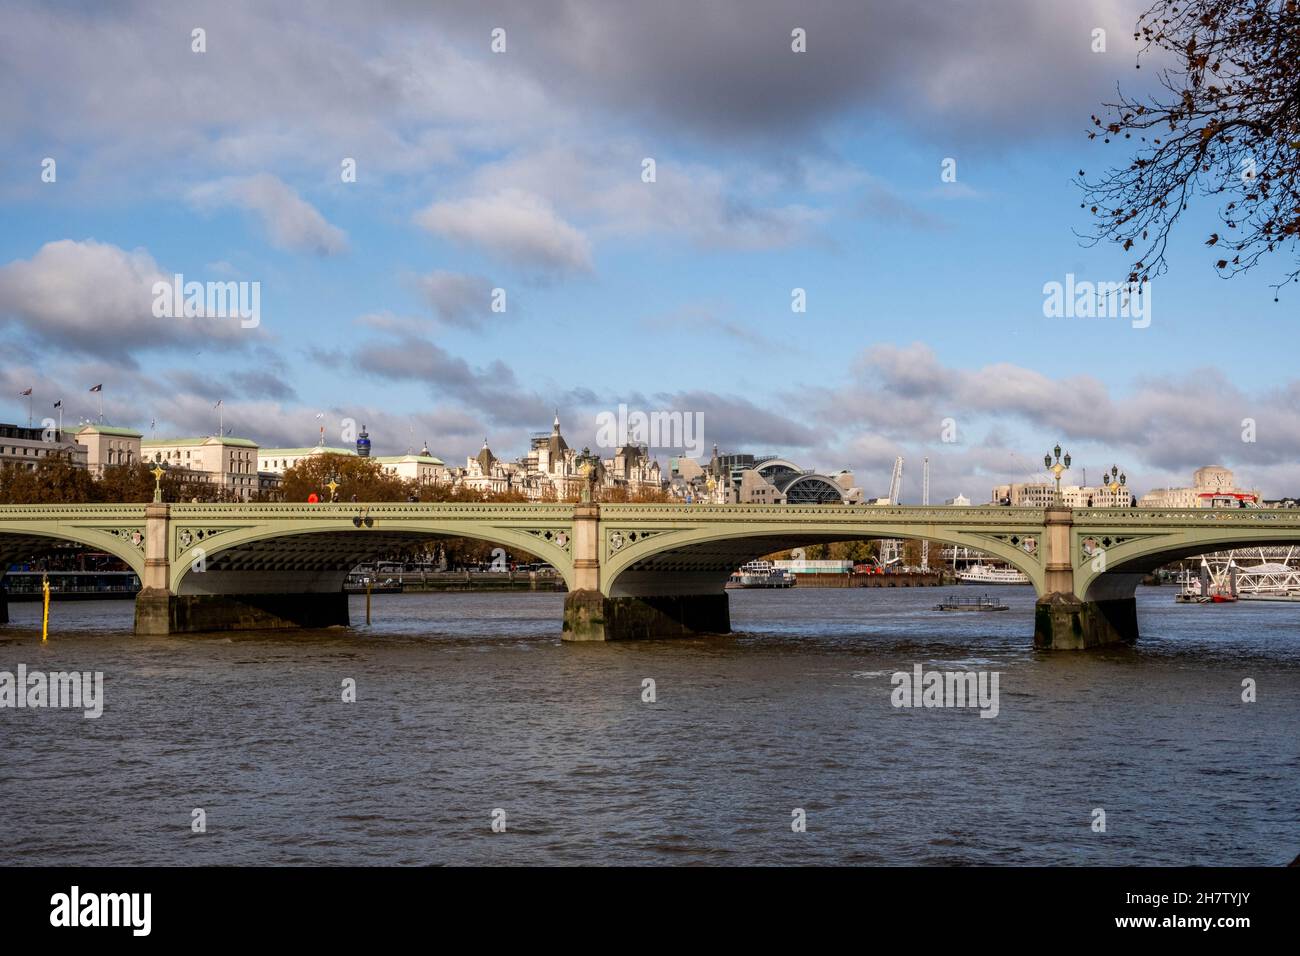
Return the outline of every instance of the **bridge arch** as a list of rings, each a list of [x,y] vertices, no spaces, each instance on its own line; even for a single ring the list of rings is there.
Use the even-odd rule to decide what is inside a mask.
[[[169,590],[176,595],[274,592],[318,593],[339,591],[348,573],[359,564],[409,545],[433,539],[468,538],[533,555],[555,567],[568,586],[572,586],[572,510],[530,505],[527,522],[515,525],[499,505],[493,514],[504,520],[496,521],[472,505],[329,505],[308,506],[250,506],[244,512],[256,520],[231,525],[215,519],[216,512],[187,513],[186,506],[173,506],[169,546],[171,557]]]
[[[1106,534],[1077,526],[1074,531],[1075,571],[1075,593],[1084,601],[1097,601],[1132,598],[1143,577],[1164,565],[1181,559],[1218,551],[1257,547],[1300,545],[1300,525],[1274,526],[1261,519],[1259,527],[1208,527],[1126,536],[1121,533]],[[1114,541],[1109,547],[1104,543],[1108,537]],[[1207,523],[1214,515],[1210,512]]]
[[[621,528],[617,510],[602,505],[602,593],[611,598],[673,594],[721,593],[730,573],[745,562],[773,552],[815,544],[849,540],[896,539],[925,540],[983,551],[1023,571],[1040,594],[1044,592],[1044,567],[1040,543],[1041,526],[989,529],[991,533],[946,527],[932,522],[910,522],[905,515],[886,515],[880,511],[904,512],[908,509],[868,509],[845,506],[801,507],[779,506],[779,516],[769,508],[756,507],[753,512],[764,517],[736,522],[730,527],[703,519],[696,526],[656,527],[648,521]],[[995,517],[1006,523],[1022,516],[1008,514],[1010,509],[995,509]],[[970,508],[958,508],[953,519],[969,518]],[[692,508],[678,509],[689,520]],[[734,515],[738,510],[734,505],[727,511]],[[1033,541],[1030,551],[1024,545]]]
[[[0,578],[11,564],[24,557],[44,555],[52,552],[61,544],[77,544],[93,550],[109,554],[125,563],[138,575],[143,575],[145,563],[145,526],[143,505],[91,505],[73,506],[51,505],[0,506]]]

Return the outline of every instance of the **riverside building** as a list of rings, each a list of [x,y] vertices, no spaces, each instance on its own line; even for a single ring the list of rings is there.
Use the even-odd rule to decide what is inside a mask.
[[[714,445],[712,456],[707,464],[688,458],[672,459],[669,486],[674,495],[694,502],[773,504],[856,504],[862,502],[862,490],[855,486],[853,473],[844,469],[832,476],[801,468],[788,460],[773,455],[720,454]]]
[[[1259,489],[1244,489],[1236,486],[1234,473],[1230,469],[1220,466],[1206,466],[1194,471],[1192,487],[1155,489],[1141,497],[1138,503],[1141,508],[1164,508],[1179,509],[1205,507],[1228,507],[1257,506],[1261,498]]]
[[[20,426],[12,424],[0,424],[0,465],[13,464],[26,470],[34,470],[40,459],[56,454],[66,455],[75,466],[87,467],[87,447],[77,442],[70,434],[53,429]]]
[[[87,424],[76,431],[76,441],[87,448],[86,464],[96,478],[102,475],[104,468],[111,466],[130,464],[141,460],[141,433],[131,429],[99,424]]]

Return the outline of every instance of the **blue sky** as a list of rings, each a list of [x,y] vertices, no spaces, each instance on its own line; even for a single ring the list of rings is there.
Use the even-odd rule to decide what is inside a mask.
[[[1197,465],[1223,462],[1271,496],[1300,492],[1300,392],[1287,342],[1297,312],[1294,288],[1272,301],[1285,258],[1228,282],[1217,277],[1203,239],[1216,226],[1215,206],[1194,207],[1171,248],[1169,272],[1155,281],[1148,329],[1123,320],[1043,317],[1043,283],[1066,278],[1122,281],[1129,264],[1115,249],[1081,244],[1089,225],[1073,175],[1127,160],[1123,149],[1086,140],[1089,118],[1119,83],[1140,91],[1130,30],[1142,4],[996,0],[981,4],[743,3],[692,4],[542,3],[323,5],[306,13],[293,4],[11,5],[0,48],[0,326],[7,346],[0,370],[0,421],[26,421],[25,387],[35,387],[37,419],[62,397],[70,422],[96,412],[88,386],[105,381],[105,418],[162,435],[213,431],[220,397],[228,426],[265,444],[312,444],[323,411],[331,441],[344,417],[367,423],[380,453],[421,445],[457,464],[487,437],[498,455],[518,455],[558,408],[571,444],[594,441],[596,414],[618,406],[703,414],[705,442],[735,451],[779,452],[815,468],[852,468],[869,494],[883,494],[894,454],[908,458],[908,498],[918,499],[920,456],[931,456],[935,500],[962,492],[980,502],[996,482],[1028,479],[1043,450],[1061,439],[1091,474],[1117,461],[1138,489],[1185,482]],[[247,330],[231,319],[152,317],[149,283],[178,272],[188,280],[260,282],[261,325]],[[790,51],[791,28],[807,29],[807,53]],[[957,420],[959,442],[939,442],[945,417]],[[489,311],[491,289],[506,290],[506,313]],[[1244,417],[1257,420],[1257,442],[1240,441]],[[357,160],[357,182],[340,180],[343,158]],[[940,181],[943,159],[957,160],[957,182]],[[807,312],[791,312],[793,288],[806,290]],[[57,160],[57,181],[41,181],[43,158]],[[1107,52],[1090,50],[1096,27],[1107,29]],[[506,29],[506,52],[489,49],[496,26]],[[641,181],[645,156],[657,162],[655,183]],[[205,29],[206,52],[192,51],[193,28]]]

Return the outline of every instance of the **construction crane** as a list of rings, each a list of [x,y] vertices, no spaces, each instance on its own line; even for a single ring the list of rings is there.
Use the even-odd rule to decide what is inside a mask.
[[[899,505],[901,502],[901,489],[903,474],[904,458],[900,456],[895,459],[892,473],[888,497],[891,505]]]
[[[901,543],[896,539],[885,539],[880,542],[879,560],[880,566],[884,568],[901,562]],[[891,506],[896,506],[900,504],[904,459],[899,455],[895,460],[891,477],[888,499]]]
[[[929,472],[928,457],[924,457],[923,462],[922,505],[927,507],[930,503],[929,484]],[[924,539],[921,545],[921,567],[922,571],[928,571],[929,539]]]

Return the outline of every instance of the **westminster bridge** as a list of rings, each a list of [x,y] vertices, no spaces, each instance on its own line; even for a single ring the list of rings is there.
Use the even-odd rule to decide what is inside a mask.
[[[865,539],[918,539],[980,550],[1023,571],[1038,592],[1033,640],[1040,647],[1074,649],[1138,639],[1135,590],[1146,572],[1179,558],[1230,548],[1300,544],[1300,513],[1259,509],[1199,509],[815,506],[758,505],[433,503],[211,504],[0,505],[0,570],[72,542],[119,557],[139,575],[143,586],[136,600],[135,633],[153,635],[220,630],[348,624],[348,599],[341,586],[356,565],[439,536],[472,538],[534,555],[554,566],[567,584],[562,635],[566,641],[594,641],[726,632],[731,628],[725,582],[734,568],[769,553],[812,544]],[[0,623],[8,620],[0,591]]]

